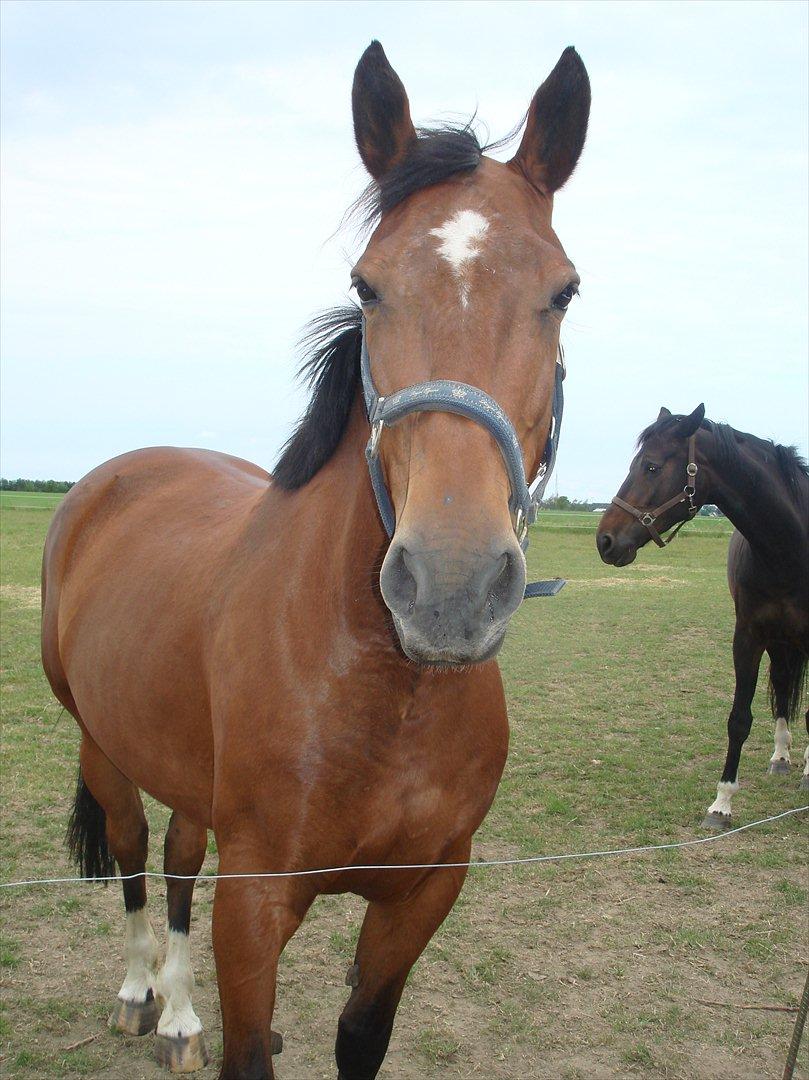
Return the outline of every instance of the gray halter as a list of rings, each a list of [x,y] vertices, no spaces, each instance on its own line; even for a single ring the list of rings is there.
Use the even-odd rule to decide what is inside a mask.
[[[361,354],[361,379],[371,433],[366,449],[366,456],[372,485],[382,522],[389,537],[393,536],[396,524],[395,513],[385,481],[379,451],[382,430],[414,412],[439,411],[455,413],[474,421],[486,429],[496,442],[503,457],[510,485],[509,506],[517,539],[524,552],[528,545],[528,526],[535,522],[540,503],[555,463],[563,413],[565,366],[561,345],[556,363],[551,426],[539,470],[531,488],[526,478],[521,449],[515,430],[508,416],[495,400],[479,388],[454,380],[431,380],[406,387],[385,397],[379,395],[373,381],[363,322]],[[555,595],[564,585],[563,578],[528,584],[525,597]]]

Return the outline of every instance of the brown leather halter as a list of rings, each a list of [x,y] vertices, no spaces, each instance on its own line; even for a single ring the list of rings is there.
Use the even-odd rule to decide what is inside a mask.
[[[687,482],[681,494],[675,496],[651,511],[641,511],[616,495],[612,500],[613,503],[630,514],[646,527],[654,541],[661,548],[670,543],[685,523],[694,517],[698,509],[695,503],[695,481],[698,467],[695,461],[695,434],[689,438],[688,447]],[[678,523],[666,539],[662,539],[654,523],[667,510],[685,501],[689,504],[686,518]]]

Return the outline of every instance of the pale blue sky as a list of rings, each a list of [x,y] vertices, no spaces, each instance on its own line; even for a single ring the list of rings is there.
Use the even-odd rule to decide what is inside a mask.
[[[74,479],[117,452],[155,443],[208,446],[270,465],[305,401],[293,381],[295,340],[310,313],[345,298],[357,237],[336,230],[344,209],[366,182],[351,139],[350,86],[355,63],[370,40],[378,36],[406,85],[417,122],[477,111],[494,136],[511,129],[566,44],[575,44],[588,67],[594,93],[590,135],[579,169],[556,203],[555,227],[584,280],[563,331],[569,366],[566,413],[558,470],[559,491],[577,497],[607,498],[626,472],[634,437],[663,404],[682,412],[705,400],[708,416],[807,450],[807,7],[803,2],[731,3],[270,3],[4,2],[2,8],[3,311],[3,475]]]

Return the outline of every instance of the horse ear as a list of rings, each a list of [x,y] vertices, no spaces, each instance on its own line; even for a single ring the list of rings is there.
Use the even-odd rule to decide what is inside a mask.
[[[377,180],[403,157],[417,136],[411,119],[408,98],[403,84],[389,63],[381,44],[375,39],[364,52],[355,71],[352,92],[352,102],[355,138],[360,155],[368,171]]]
[[[529,109],[526,128],[519,148],[513,160],[533,186],[550,196],[567,181],[576,166],[584,144],[588,125],[591,97],[589,78],[583,63],[575,49],[571,46],[565,49],[552,72],[536,92]]]
[[[683,438],[689,438],[698,430],[705,416],[705,406],[702,402],[692,413],[682,418],[677,429],[677,434]]]
[[[672,414],[670,410],[664,406],[661,406],[660,411],[657,418],[657,422],[662,420],[671,416]]]

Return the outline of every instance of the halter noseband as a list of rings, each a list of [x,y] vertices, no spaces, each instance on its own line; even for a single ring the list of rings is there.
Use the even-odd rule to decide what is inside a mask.
[[[554,465],[558,446],[564,402],[563,385],[565,370],[563,353],[560,345],[555,371],[551,426],[540,466],[531,488],[526,478],[521,449],[513,424],[499,404],[481,389],[456,380],[431,380],[406,387],[387,396],[379,396],[373,381],[363,322],[361,353],[361,381],[371,433],[366,449],[366,457],[373,489],[382,522],[389,537],[393,536],[396,523],[395,513],[385,480],[379,452],[382,431],[413,412],[440,411],[458,414],[479,424],[487,430],[497,444],[503,457],[510,486],[509,508],[515,533],[523,551],[528,547],[528,526],[535,522],[538,509]],[[527,586],[525,596],[555,595],[564,585],[562,578],[551,581],[533,583]]]
[[[645,526],[655,543],[661,548],[669,544],[684,525],[694,517],[698,509],[694,501],[696,492],[695,485],[698,467],[695,461],[696,432],[689,438],[688,445],[687,481],[682,493],[675,496],[651,511],[641,511],[616,495],[611,502],[629,513]],[[666,539],[662,538],[654,523],[661,515],[671,508],[685,502],[689,504],[686,518],[679,522]]]

